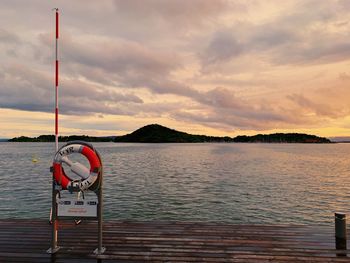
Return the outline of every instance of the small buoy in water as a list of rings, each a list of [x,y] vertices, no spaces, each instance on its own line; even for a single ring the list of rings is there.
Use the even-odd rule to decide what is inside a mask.
[[[32,157],[32,162],[34,163],[38,162],[38,160],[35,155]]]

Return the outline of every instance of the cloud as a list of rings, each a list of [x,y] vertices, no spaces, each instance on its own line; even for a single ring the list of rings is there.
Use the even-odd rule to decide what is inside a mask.
[[[309,90],[299,94],[294,93],[287,95],[279,101],[275,101],[271,98],[255,100],[245,100],[239,97],[231,90],[226,88],[220,87],[204,92],[200,92],[198,96],[192,98],[199,103],[198,109],[188,110],[180,110],[172,112],[172,116],[176,119],[191,122],[198,123],[218,129],[228,130],[232,129],[249,130],[249,129],[260,130],[305,127],[313,127],[330,120],[336,120],[348,116],[350,112],[350,109],[345,101],[350,97],[350,92],[346,92],[346,86],[342,86],[326,88],[319,88],[313,91]],[[331,105],[335,101],[339,101],[337,106]],[[331,95],[332,101],[328,100]]]
[[[69,62],[81,64],[99,68],[111,73],[137,75],[144,72],[144,74],[167,74],[170,70],[179,66],[177,56],[170,52],[161,52],[149,49],[135,42],[120,40],[111,40],[107,41],[93,41],[88,44],[84,43],[78,43],[65,41],[63,44],[64,48],[62,52],[62,57]]]
[[[30,111],[52,112],[54,107],[54,88],[51,76],[42,72],[33,70],[20,65],[4,68],[3,69],[4,74],[0,75],[0,107]],[[144,102],[139,97],[131,93],[123,93],[108,89],[104,87],[99,87],[77,80],[63,79],[59,88],[60,104],[61,112],[65,114],[92,114],[97,113],[120,114],[128,114],[127,105],[134,104],[141,104]]]
[[[17,35],[10,32],[2,28],[0,28],[0,43],[14,44],[18,44],[20,41],[19,37]]]
[[[337,62],[346,60],[350,58],[350,45],[348,40],[350,36],[346,26],[350,19],[349,14],[343,7],[344,3],[341,1],[326,1],[321,3],[318,1],[306,1],[295,5],[287,10],[282,10],[288,13],[281,13],[274,16],[269,20],[262,23],[256,23],[249,21],[233,21],[231,26],[227,26],[212,33],[207,45],[198,55],[202,65],[202,69],[204,73],[219,71],[220,67],[215,66],[222,64],[229,68],[231,62],[239,60],[245,56],[255,57],[256,60],[262,60],[266,63],[274,65],[303,64],[317,64]],[[311,8],[314,12],[308,12]]]
[[[272,104],[268,101],[261,101],[245,100],[239,97],[230,89],[219,87],[206,91],[196,91],[192,93],[182,94],[188,98],[188,102],[165,103],[144,103],[140,97],[130,92],[119,92],[112,87],[98,86],[79,80],[73,80],[68,78],[62,80],[60,88],[60,103],[61,113],[72,115],[106,114],[153,117],[168,116],[175,119],[199,123],[211,127],[225,129],[254,129],[259,130],[274,129],[280,127],[302,127],[306,124],[311,125],[321,119],[327,118],[336,119],[346,115],[344,111],[339,108],[335,108],[323,103],[314,102],[300,94],[289,94],[286,98],[295,104],[291,107],[283,107],[283,100],[278,104]],[[45,74],[18,65],[4,69],[0,79],[0,87],[12,87],[0,89],[0,107],[30,111],[53,112],[54,90],[51,84],[52,78]],[[191,105],[190,101],[195,101],[197,105]],[[314,113],[314,118],[309,114]]]
[[[220,128],[228,130],[228,127],[238,129],[259,129],[274,128],[279,125],[294,124],[300,122],[300,119],[293,119],[288,111],[284,111],[279,107],[275,108],[266,103],[262,102],[257,103],[252,101],[244,100],[236,96],[234,92],[226,88],[220,87],[215,88],[215,89],[199,93],[197,97],[191,97],[199,103],[198,109],[190,111],[181,109],[171,114],[176,119],[186,119],[187,121],[196,122],[215,128],[222,127]]]
[[[294,102],[300,107],[306,110],[310,113],[312,113],[318,116],[324,117],[337,118],[341,117],[343,116],[342,112],[338,109],[324,103],[315,102],[307,98],[303,95],[299,94],[293,94],[286,97],[290,99],[290,100]]]
[[[180,29],[186,29],[203,24],[207,24],[209,18],[213,18],[226,11],[229,6],[234,4],[224,0],[218,0],[214,1],[210,0],[193,0],[189,1],[183,0],[170,0],[166,1],[158,0],[145,0],[141,3],[137,0],[131,0],[127,1],[121,0],[114,0],[116,12],[128,21],[133,22],[132,20],[143,21],[143,22],[161,25],[163,24]],[[240,10],[244,9],[244,5],[236,2],[235,8]]]
[[[220,87],[216,88],[200,94],[200,96],[196,98],[198,102],[211,106],[215,108],[221,108],[240,109],[244,109],[248,105],[241,100],[237,98],[233,92],[227,89]]]
[[[287,0],[277,6],[275,1],[175,0],[164,1],[160,0],[130,1],[117,0],[85,1],[64,1],[45,2],[33,0],[31,5],[23,5],[17,0],[3,0],[0,12],[2,23],[0,31],[0,58],[3,63],[0,67],[0,107],[29,111],[52,112],[54,100],[53,74],[54,34],[54,18],[51,8],[57,4],[61,11],[61,31],[59,43],[60,75],[60,103],[61,113],[99,119],[103,116],[107,124],[111,115],[138,118],[163,118],[180,122],[196,123],[217,129],[255,129],[300,128],[321,126],[344,120],[350,111],[348,104],[350,98],[348,64],[350,57],[349,32],[350,14],[347,1],[299,1]],[[27,17],[20,24],[18,17]]]
[[[88,45],[84,42],[75,42],[69,34],[61,45],[61,53],[60,57],[65,64],[65,74],[77,77],[81,76],[95,82],[101,82],[107,85],[119,86],[131,88],[146,88],[156,93],[163,94],[173,94],[187,96],[197,94],[197,91],[173,79],[171,73],[183,67],[181,59],[176,53],[169,51],[164,51],[148,48],[136,42],[130,41],[109,39],[105,40],[100,39],[89,41]],[[47,34],[39,37],[44,44],[49,45]]]
[[[229,130],[233,131],[237,129],[244,130],[248,130],[252,129],[257,130],[263,130],[270,129],[278,127],[283,127],[287,120],[287,118],[283,118],[277,114],[265,112],[258,113],[258,112],[245,111],[241,111],[237,112],[232,110],[216,109],[212,109],[212,111],[202,111],[206,113],[196,112],[195,113],[189,112],[178,112],[173,115],[173,117],[179,120],[185,120],[192,123],[199,123],[203,125],[218,129]]]
[[[219,62],[223,62],[228,61],[237,57],[244,52],[244,44],[238,42],[230,31],[223,31],[221,32],[217,32],[213,37],[209,45],[200,56],[200,58],[204,67],[207,65],[215,64]]]

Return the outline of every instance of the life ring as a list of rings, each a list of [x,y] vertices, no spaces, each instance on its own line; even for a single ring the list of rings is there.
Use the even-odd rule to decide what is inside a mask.
[[[61,185],[62,189],[66,189],[72,191],[84,191],[88,189],[93,186],[95,182],[97,182],[99,176],[102,171],[102,163],[99,155],[97,151],[89,144],[84,142],[71,142],[59,149],[55,155],[53,163],[53,175],[55,180],[57,184]],[[67,156],[74,153],[79,153],[84,155],[88,160],[90,165],[90,169],[79,163],[75,163],[70,161]],[[82,178],[81,180],[73,180],[67,176],[62,166],[62,162],[66,164],[71,168],[72,172],[76,174]]]

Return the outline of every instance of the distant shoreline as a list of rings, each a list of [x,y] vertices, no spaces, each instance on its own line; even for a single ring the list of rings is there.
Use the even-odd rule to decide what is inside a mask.
[[[335,143],[326,138],[320,137],[313,135],[298,133],[285,133],[263,134],[259,134],[252,136],[240,135],[233,138],[228,136],[223,137],[202,135],[194,135],[172,129],[156,124],[152,124],[143,127],[129,134],[121,136],[111,136],[99,137],[83,135],[60,136],[58,141],[63,142],[78,140],[90,142],[114,142],[147,143],[308,143],[306,144],[315,143]],[[37,137],[29,137],[23,136],[14,138],[7,140],[10,142],[55,142],[55,135],[41,135]]]
[[[350,142],[349,141],[343,142],[336,142],[332,141],[328,143],[323,143],[303,142],[214,142],[216,141],[210,142],[126,142],[98,141],[90,142],[92,143],[103,143],[124,144],[349,144]],[[10,140],[4,141],[0,141],[0,143],[54,143],[54,141],[8,141]],[[69,141],[59,141],[59,143],[64,143]],[[89,142],[91,141],[86,141]]]

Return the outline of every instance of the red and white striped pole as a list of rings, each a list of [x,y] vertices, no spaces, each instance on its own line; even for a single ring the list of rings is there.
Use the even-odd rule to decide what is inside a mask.
[[[52,232],[51,247],[46,251],[51,254],[56,253],[59,249],[58,244],[57,246],[58,240],[57,236],[58,232],[57,207],[56,198],[58,191],[56,188],[54,176],[52,174],[52,202],[50,214],[50,222],[52,225]],[[56,29],[55,50],[55,143],[56,153],[58,150],[58,74],[59,70],[58,65],[59,67],[58,58],[58,47],[59,25],[59,17],[58,8],[54,8],[55,12]]]
[[[55,139],[56,153],[58,150],[58,88],[59,70],[58,52],[58,48],[59,28],[59,12],[58,8],[55,8],[56,12],[56,31],[55,50]]]

